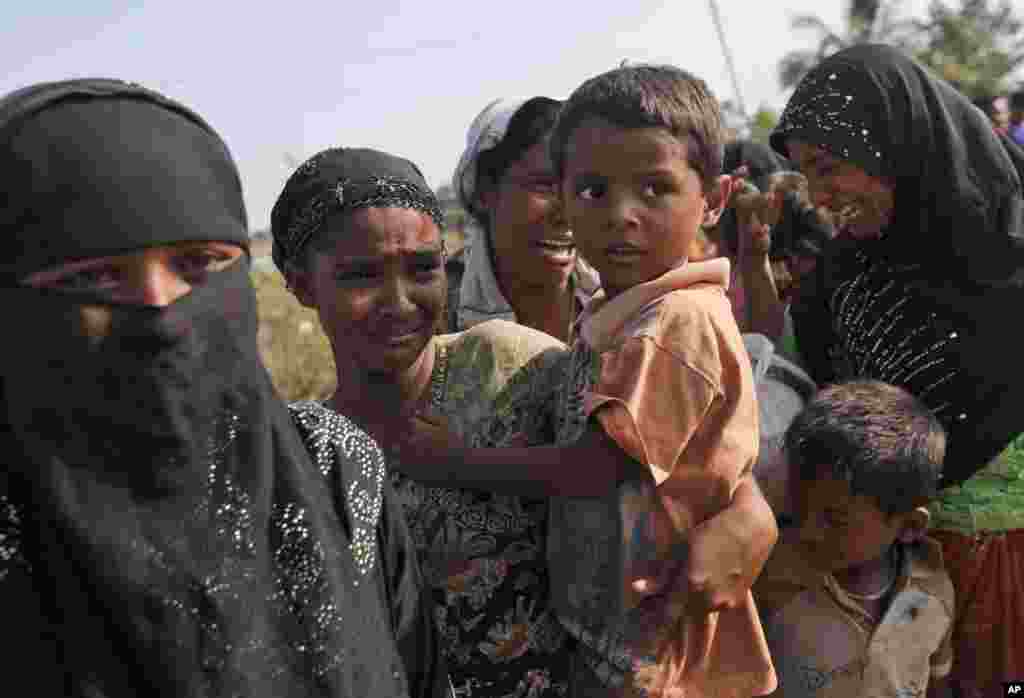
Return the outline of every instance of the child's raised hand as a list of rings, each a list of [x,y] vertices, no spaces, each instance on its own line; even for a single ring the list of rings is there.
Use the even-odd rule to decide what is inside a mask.
[[[736,181],[734,193],[731,200],[731,205],[736,211],[738,230],[738,256],[742,259],[753,259],[767,257],[771,244],[771,227],[778,221],[781,211],[781,197],[774,192],[761,193],[752,183],[740,176]],[[743,168],[738,172],[742,174]]]
[[[769,253],[771,245],[771,230],[781,219],[783,202],[788,193],[795,192],[804,199],[808,199],[806,178],[799,173],[786,171],[774,173],[768,177],[767,190],[763,192],[747,179],[748,173],[746,166],[742,166],[733,173],[735,183],[730,205],[736,210],[738,226],[738,256],[742,259],[763,260]]]

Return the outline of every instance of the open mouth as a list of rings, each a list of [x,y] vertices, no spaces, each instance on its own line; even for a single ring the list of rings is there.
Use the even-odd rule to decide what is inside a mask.
[[[573,256],[575,252],[575,246],[573,242],[566,241],[542,240],[534,243],[535,246],[546,259],[558,263],[569,263],[573,260]]]

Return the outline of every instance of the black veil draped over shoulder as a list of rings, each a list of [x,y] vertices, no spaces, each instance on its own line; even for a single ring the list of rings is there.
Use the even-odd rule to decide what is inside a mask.
[[[137,86],[105,79],[37,85],[0,101],[0,278],[0,302],[12,332],[1,346],[6,466],[0,475],[0,616],[6,622],[1,656],[7,690],[42,696],[230,696],[261,697],[442,695],[446,685],[403,516],[387,489],[382,456],[372,440],[352,437],[338,468],[324,473],[314,467],[258,356],[255,298],[244,257],[164,308],[112,303],[90,294],[18,287],[23,275],[57,263],[171,243],[214,240],[249,245],[237,171],[223,142],[198,116],[172,101]]]
[[[1020,368],[1018,338],[1013,332],[1024,304],[1024,153],[994,130],[987,118],[960,93],[892,46],[867,44],[840,51],[819,64],[797,87],[771,137],[772,147],[785,154],[787,138],[801,139],[894,184],[895,206],[893,221],[878,240],[835,240],[792,308],[796,339],[811,376],[820,384],[852,378],[871,378],[902,386],[927,404],[943,423],[949,435],[943,485],[961,483],[992,460],[1024,427],[1024,371]]]

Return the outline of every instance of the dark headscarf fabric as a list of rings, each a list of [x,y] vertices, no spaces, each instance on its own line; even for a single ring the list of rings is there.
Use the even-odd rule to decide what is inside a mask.
[[[288,180],[272,211],[273,259],[283,273],[288,262],[298,258],[321,229],[329,216],[365,208],[410,208],[430,215],[439,228],[444,228],[444,222],[439,203],[417,166],[410,161],[376,150],[364,148],[332,148],[316,154],[300,166]]]
[[[5,181],[0,193],[0,223],[4,252],[0,260],[0,278],[12,284],[30,272],[70,260],[116,254],[168,241],[225,241],[249,247],[240,181],[224,143],[199,116],[161,96],[120,81],[93,80],[39,85],[11,94],[0,105],[0,124],[4,124],[0,150]]]
[[[885,236],[884,254],[891,259],[929,263],[939,274],[960,276],[985,285],[1024,287],[1024,199],[1022,193],[1024,154],[995,132],[987,118],[960,93],[892,46],[859,45],[830,56],[804,78],[789,101],[770,140],[775,150],[786,155],[786,139],[797,138],[825,149],[834,156],[851,161],[873,176],[889,179],[895,186],[895,216]]]
[[[775,172],[793,169],[788,160],[776,153],[768,146],[755,141],[742,139],[727,143],[724,147],[723,172],[729,174],[741,166],[746,165],[749,172],[749,178],[759,189],[764,190],[767,176]]]
[[[816,383],[868,377],[903,387],[927,404],[941,420],[949,435],[944,470],[944,486],[964,481],[996,456],[1024,427],[1024,371],[1020,371],[1017,347],[1005,330],[1024,306],[1024,201],[1021,188],[1022,154],[1000,138],[968,100],[899,51],[888,46],[862,45],[835,54],[812,71],[797,88],[772,137],[772,145],[783,153],[787,138],[799,138],[856,164],[870,174],[887,178],[895,185],[895,216],[880,240],[834,240],[792,307],[797,344]]]
[[[7,626],[0,655],[5,681],[41,696],[125,697],[134,696],[372,696],[442,695],[446,684],[403,516],[387,487],[382,455],[371,439],[354,429],[339,467],[322,473],[314,467],[284,405],[277,399],[257,352],[255,299],[244,258],[164,308],[107,302],[99,295],[4,285],[0,299],[8,319],[22,318],[17,339],[1,346],[6,464],[0,476],[0,613]],[[16,93],[0,103],[0,157],[5,275],[14,279],[58,262],[193,240],[246,242],[245,217],[237,171],[222,141],[196,115],[152,92],[117,81],[90,80],[51,84]]]

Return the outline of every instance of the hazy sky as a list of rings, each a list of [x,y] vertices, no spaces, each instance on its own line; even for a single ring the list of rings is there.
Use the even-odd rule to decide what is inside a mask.
[[[467,125],[485,104],[498,97],[544,95],[563,99],[584,79],[618,65],[623,60],[671,62],[704,77],[723,100],[734,94],[706,0],[600,2],[573,0],[359,0],[259,2],[227,0],[140,2],[108,0],[7,0],[0,7],[0,93],[37,81],[87,76],[119,77],[154,87],[196,109],[224,136],[240,165],[252,228],[267,227],[272,203],[295,164],[323,148],[337,145],[378,147],[419,163],[433,187],[448,181],[463,146]],[[776,79],[777,60],[790,49],[813,45],[813,36],[789,31],[789,17],[798,12],[814,12],[838,27],[843,0],[718,0],[748,111],[762,104],[778,108],[785,104]],[[907,12],[921,11],[927,0],[906,0]]]

